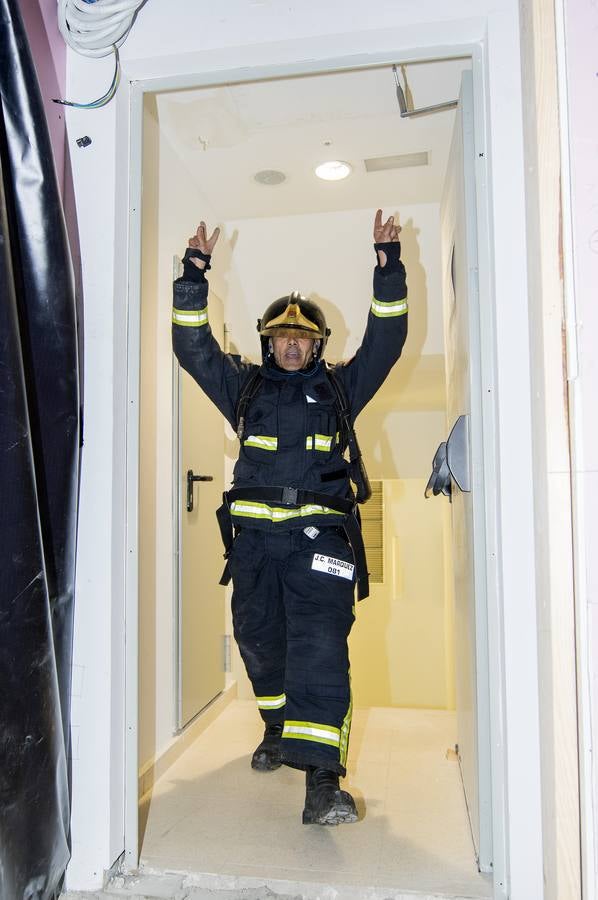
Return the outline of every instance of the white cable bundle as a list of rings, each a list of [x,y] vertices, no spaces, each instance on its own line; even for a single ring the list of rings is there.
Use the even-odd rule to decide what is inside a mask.
[[[58,0],[58,22],[59,28],[66,43],[77,52],[88,57],[104,57],[114,52],[114,48],[122,45],[131,30],[137,12],[147,0]]]

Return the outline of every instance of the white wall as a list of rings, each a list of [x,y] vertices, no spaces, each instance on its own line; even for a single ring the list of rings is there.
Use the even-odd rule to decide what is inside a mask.
[[[342,56],[364,63],[370,54],[384,54],[387,59],[433,47],[485,42],[488,52],[483,71],[487,81],[490,129],[478,149],[489,162],[490,218],[493,240],[490,291],[500,302],[496,345],[505,362],[498,367],[495,403],[500,422],[498,484],[510,486],[500,494],[498,515],[502,533],[498,578],[502,603],[494,619],[504,650],[504,667],[495,686],[503,695],[506,735],[499,726],[493,747],[506,752],[508,779],[499,781],[495,800],[510,810],[510,896],[515,900],[541,896],[541,840],[539,822],[538,737],[532,714],[537,702],[533,545],[533,516],[530,444],[530,407],[521,117],[521,89],[518,66],[518,2],[456,0],[449,8],[439,0],[383,0],[370,12],[354,0],[322,4],[312,0],[284,6],[233,0],[224,9],[182,0],[145,5],[122,53],[124,77],[115,105],[93,112],[68,110],[69,140],[88,133],[93,144],[84,151],[74,148],[74,174],[81,235],[85,299],[86,430],[82,474],[78,566],[75,660],[84,677],[74,722],[78,727],[78,758],[74,762],[73,860],[68,875],[72,887],[95,887],[123,847],[124,583],[126,569],[125,486],[126,413],[136,397],[127,402],[125,387],[127,334],[126,261],[129,219],[138,213],[127,201],[128,80],[183,73],[188,84],[194,73],[248,67],[309,65]],[[90,61],[69,53],[68,94],[78,99],[100,95],[111,76],[112,60]]]
[[[454,636],[450,627],[452,595],[446,588],[446,576],[452,577],[451,567],[446,568],[445,553],[451,554],[450,542],[444,538],[450,524],[445,517],[446,498],[423,499],[427,478],[385,479],[383,488],[385,529],[384,584],[370,584],[370,597],[356,605],[356,622],[350,637],[350,651],[353,695],[356,706],[394,706],[428,708],[452,708],[454,701],[454,681],[451,675],[454,665]]]
[[[234,268],[229,277],[231,304],[226,310],[232,337],[240,352],[249,357],[255,357],[257,347],[256,320],[273,299],[298,289],[322,305],[332,332],[326,354],[330,360],[349,359],[361,342],[372,295],[372,271],[375,261],[372,236],[375,208],[275,218],[244,219],[226,222],[225,240],[234,245]],[[404,354],[411,356],[442,354],[444,350],[440,288],[439,204],[402,205],[398,197],[389,197],[384,210],[385,215],[398,215],[401,225],[402,255],[407,268],[410,305],[410,336]],[[218,250],[213,258],[218,264]]]
[[[598,419],[595,412],[598,389],[598,366],[596,348],[598,329],[598,306],[596,302],[598,278],[598,120],[589,111],[595,109],[598,101],[598,80],[596,76],[596,36],[598,28],[598,11],[595,4],[566,1],[562,5],[561,36],[564,40],[561,73],[561,115],[569,127],[562,143],[564,159],[565,308],[567,331],[569,394],[572,442],[572,483],[574,499],[575,577],[579,680],[579,708],[582,792],[582,831],[583,877],[588,897],[595,895],[598,882],[597,812],[598,808],[598,766],[594,738],[598,721],[598,561],[596,551],[598,539]]]

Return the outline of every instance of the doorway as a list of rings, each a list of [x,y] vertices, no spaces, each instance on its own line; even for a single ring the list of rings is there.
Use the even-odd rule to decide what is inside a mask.
[[[226,221],[227,253],[234,254],[238,269],[227,269],[224,258],[222,281],[216,291],[223,296],[231,337],[241,352],[255,357],[254,321],[261,312],[261,307],[273,296],[288,292],[289,273],[302,278],[300,288],[320,301],[328,314],[333,330],[341,339],[329,349],[338,358],[349,357],[358,344],[364,319],[355,308],[355,315],[350,315],[337,298],[351,296],[355,274],[353,269],[364,272],[363,282],[367,282],[368,261],[356,235],[363,234],[360,239],[370,255],[369,238],[371,227],[372,208],[379,204],[386,208],[394,195],[380,177],[395,177],[402,166],[401,162],[392,166],[388,158],[408,155],[418,152],[410,148],[406,154],[378,151],[366,158],[371,168],[366,168],[367,175],[378,179],[376,199],[356,205],[356,199],[339,203],[337,194],[336,206],[341,208],[308,210],[296,210],[291,220],[283,216],[265,212],[259,203],[265,203],[263,190],[271,191],[268,201],[276,212],[276,204],[281,203],[280,210],[288,208],[288,195],[280,194],[274,199],[273,189],[285,183],[257,183],[254,192],[258,209],[253,216],[235,214],[217,215],[218,204],[204,197],[205,209],[212,207],[219,221]],[[374,477],[385,483],[384,489],[391,510],[400,509],[402,498],[404,503],[409,495],[414,502],[416,496],[409,493],[419,478],[425,484],[426,473],[419,471],[424,458],[428,466],[439,436],[444,429],[439,426],[445,411],[438,403],[437,399],[443,388],[443,367],[436,358],[443,353],[423,352],[426,346],[438,349],[434,341],[443,341],[442,330],[438,328],[438,318],[430,312],[431,290],[440,293],[440,277],[430,278],[421,258],[427,259],[431,251],[422,247],[423,240],[427,239],[430,229],[421,225],[431,223],[436,215],[436,228],[439,232],[438,213],[433,210],[435,201],[431,187],[433,180],[431,176],[426,182],[429,193],[422,204],[404,202],[404,195],[396,198],[395,209],[402,213],[404,253],[411,247],[406,260],[412,298],[417,302],[418,298],[426,312],[418,318],[414,316],[415,324],[410,341],[416,352],[412,354],[407,349],[406,358],[396,367],[397,379],[388,386],[389,393],[381,393],[378,399],[364,415],[359,430]],[[315,216],[325,223],[325,228],[332,234],[341,235],[345,245],[346,256],[352,261],[351,271],[344,270],[339,266],[329,266],[334,271],[310,271],[306,261],[316,257],[318,244],[306,244],[305,236]],[[197,138],[202,153],[207,154],[211,143],[215,141],[220,155],[227,154],[227,141],[231,141],[231,112],[227,113],[226,104],[220,106],[217,102],[215,106],[223,114],[214,116],[216,138],[208,134],[198,133]],[[284,235],[292,247],[301,249],[302,255],[295,251],[296,266],[294,271],[291,259],[279,250],[259,265],[255,265],[255,246],[268,246],[269,237],[273,234]],[[450,627],[450,610],[441,603],[442,623],[439,642],[445,646],[439,667],[444,679],[446,704],[450,705],[450,638],[446,635]],[[387,565],[396,572],[401,554],[405,552],[404,542],[397,542],[397,529],[391,525],[387,533]],[[391,80],[390,68],[381,68],[338,76],[326,75],[326,79],[338,78],[351,79],[358,75],[363,79],[382,77],[383,73]],[[295,79],[289,83],[271,82],[266,86],[269,91],[280,89],[288,96],[289,86],[293,87],[306,79]],[[157,99],[165,108],[164,118],[176,117],[175,101],[168,107],[169,96],[165,94]],[[214,104],[216,98],[208,96],[220,88],[198,93],[200,105]],[[410,433],[412,446],[403,456],[396,448],[408,443],[401,435]],[[206,116],[190,114],[180,116],[183,121],[192,122],[208,118]],[[336,137],[321,140],[322,147],[331,148],[340,141]],[[256,270],[252,285],[240,277],[240,273]],[[229,442],[229,456],[234,455],[234,440],[229,434],[224,440]],[[212,185],[217,185],[216,175],[211,171],[206,180]],[[248,103],[249,84],[239,86]],[[285,218],[285,229],[272,229],[277,219],[279,223]],[[391,639],[385,650],[389,657],[395,651]],[[356,100],[356,91],[346,90],[354,107]],[[439,534],[444,542],[446,523],[441,522]],[[396,431],[390,432],[387,422],[394,417],[398,420],[393,423]],[[188,93],[180,106],[189,106],[192,102]],[[302,127],[313,127],[307,115]],[[422,443],[419,447],[413,448],[414,436]],[[413,480],[413,484],[405,486],[405,475]],[[374,168],[377,160],[379,165],[382,159],[386,168]],[[372,97],[372,84],[363,87]],[[430,207],[429,209],[409,209],[418,205]],[[417,612],[421,621],[425,619],[420,608]],[[276,110],[283,105],[279,102],[271,105]],[[456,66],[468,65],[462,61],[455,61]],[[341,155],[360,156],[353,151]],[[202,211],[201,217],[208,218],[210,213]],[[387,610],[390,617],[393,611],[391,603]],[[259,171],[273,172],[277,170],[263,168]],[[404,635],[405,621],[404,616],[401,623]],[[367,422],[367,415],[373,416],[372,422]],[[185,189],[190,194],[188,180]],[[375,616],[380,617],[380,605]],[[161,157],[160,168],[166,161]],[[418,705],[425,705],[419,697]],[[179,253],[184,248],[178,243]],[[368,601],[372,610],[375,603]],[[229,181],[234,167],[228,173]],[[314,110],[312,97],[310,109]],[[397,109],[393,115],[399,118]],[[441,162],[437,169],[443,170]],[[369,443],[371,453],[366,451]],[[321,129],[323,123],[316,122]],[[299,190],[305,198],[306,192]],[[391,576],[387,570],[387,581]],[[347,115],[349,126],[351,116]],[[247,341],[246,348],[241,341]],[[359,657],[359,647],[355,650]],[[279,278],[280,288],[276,287]],[[388,427],[381,426],[384,421]],[[320,88],[319,97],[323,96]]]

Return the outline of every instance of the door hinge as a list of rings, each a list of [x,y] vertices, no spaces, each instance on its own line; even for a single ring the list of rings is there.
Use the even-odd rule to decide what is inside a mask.
[[[231,672],[231,636],[226,633],[223,637],[223,669],[225,673]]]

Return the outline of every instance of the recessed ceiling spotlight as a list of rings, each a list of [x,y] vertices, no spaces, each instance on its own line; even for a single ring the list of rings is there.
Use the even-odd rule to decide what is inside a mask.
[[[324,180],[333,181],[341,180],[349,176],[352,170],[351,165],[346,162],[337,160],[333,160],[324,163],[315,168],[315,172],[316,176]]]
[[[281,184],[286,180],[286,176],[282,171],[268,169],[257,172],[254,176],[254,180],[260,184],[272,186]]]

